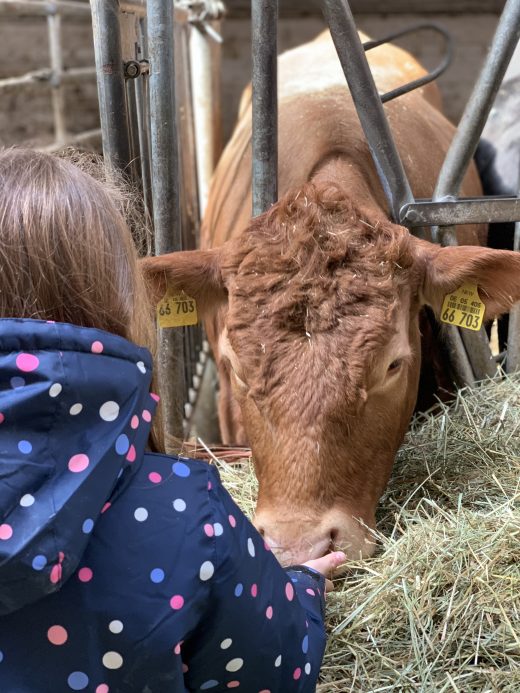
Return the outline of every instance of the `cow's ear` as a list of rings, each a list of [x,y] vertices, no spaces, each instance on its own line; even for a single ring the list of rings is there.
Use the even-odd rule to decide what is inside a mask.
[[[496,250],[475,246],[462,246],[441,248],[432,244],[422,242],[420,254],[424,269],[423,292],[423,301],[431,306],[438,315],[445,296],[467,282],[477,285],[480,297],[485,305],[485,318],[491,319],[509,310],[514,303],[520,300],[520,253],[502,250]]]
[[[151,301],[156,305],[165,294],[167,287],[173,290],[183,291],[189,296],[196,300],[199,313],[203,315],[211,312],[227,300],[227,293],[221,273],[220,254],[220,249],[183,251],[151,257],[147,257],[140,260],[140,266],[144,275]]]

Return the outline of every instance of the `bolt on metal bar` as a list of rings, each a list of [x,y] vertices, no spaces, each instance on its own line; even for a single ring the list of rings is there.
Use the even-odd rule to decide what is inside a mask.
[[[278,122],[277,99],[277,30],[278,0],[252,0],[251,6],[252,36],[252,212],[254,217],[264,212],[278,199]]]
[[[91,0],[92,19],[99,103],[104,160],[108,170],[120,168],[124,170],[128,169],[130,158],[129,132],[121,43],[119,17],[119,5],[117,0]]]
[[[399,222],[399,211],[403,205],[415,201],[399,155],[362,45],[349,4],[346,0],[322,0],[322,10],[329,28],[363,129],[394,220]]]
[[[67,134],[65,114],[65,96],[62,82],[63,66],[61,43],[61,16],[58,14],[51,14],[47,16],[49,48],[51,68],[51,79],[50,79],[54,125],[55,142],[65,142],[67,138]]]
[[[179,185],[179,157],[176,118],[174,44],[174,26],[173,3],[162,0],[148,0],[147,11],[148,46],[150,63],[149,92],[152,186],[152,197],[156,255],[181,250],[181,227]],[[165,434],[182,438],[183,400],[182,394],[184,386],[183,367],[183,331],[178,329],[160,329],[160,346],[158,362],[159,380],[164,410]]]
[[[441,168],[433,196],[434,201],[457,196],[469,164],[475,152],[483,129],[510,60],[520,37],[520,0],[508,0],[500,18],[485,62],[465,108],[454,137]],[[443,245],[456,245],[456,236],[453,228],[447,227],[441,230],[432,229],[433,239]]]

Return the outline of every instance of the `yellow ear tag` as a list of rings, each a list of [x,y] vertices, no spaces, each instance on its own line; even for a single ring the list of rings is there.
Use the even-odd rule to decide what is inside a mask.
[[[157,317],[158,325],[162,328],[188,326],[197,324],[198,320],[196,300],[188,296],[183,292],[174,292],[168,287],[166,293],[157,306]]]
[[[479,297],[477,285],[466,283],[451,293],[446,295],[444,299],[441,311],[441,322],[476,331],[482,326],[485,310],[485,306]]]

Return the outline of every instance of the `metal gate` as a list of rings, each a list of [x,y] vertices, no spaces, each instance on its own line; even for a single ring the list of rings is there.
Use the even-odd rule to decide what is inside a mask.
[[[395,222],[407,227],[416,235],[422,235],[421,227],[432,227],[433,239],[443,245],[457,245],[455,226],[459,224],[516,221],[520,221],[520,197],[486,197],[471,199],[458,198],[459,189],[470,161],[474,154],[495,97],[520,36],[520,0],[507,0],[495,33],[487,58],[474,87],[443,165],[431,200],[416,200],[410,188],[384,112],[382,98],[377,91],[365,54],[369,46],[361,44],[348,0],[320,0],[323,13],[330,30],[352,97]],[[261,213],[277,200],[277,107],[276,74],[278,0],[252,0],[253,114],[253,216]],[[448,326],[446,332],[447,347],[458,385],[471,384],[497,372],[497,363],[492,355],[484,327],[477,333]],[[515,307],[512,313],[508,341],[510,346],[506,364],[507,371],[519,367],[520,320]],[[516,234],[516,249],[520,248],[520,229]]]
[[[172,0],[91,0],[92,16],[104,159],[106,167],[123,169],[141,188],[146,212],[153,221],[153,253],[158,254],[198,247],[200,221],[207,197],[209,180],[219,152],[218,103],[217,82],[220,38],[216,29],[224,6],[217,0],[200,2],[185,0],[174,4]],[[182,438],[191,414],[208,349],[200,327],[159,330],[158,380],[163,404],[166,435]]]

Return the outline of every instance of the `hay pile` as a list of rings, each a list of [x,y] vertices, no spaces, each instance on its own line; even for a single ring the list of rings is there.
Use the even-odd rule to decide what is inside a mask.
[[[353,565],[349,576],[337,581],[337,591],[327,598],[329,641],[318,689],[319,693],[395,691],[441,692],[446,691],[482,691],[520,692],[520,375],[485,384],[475,391],[463,391],[452,406],[414,423],[397,459],[393,477],[381,503],[377,536],[381,547],[376,557]],[[245,511],[251,515],[257,487],[249,463],[238,467],[219,465],[223,481]]]

